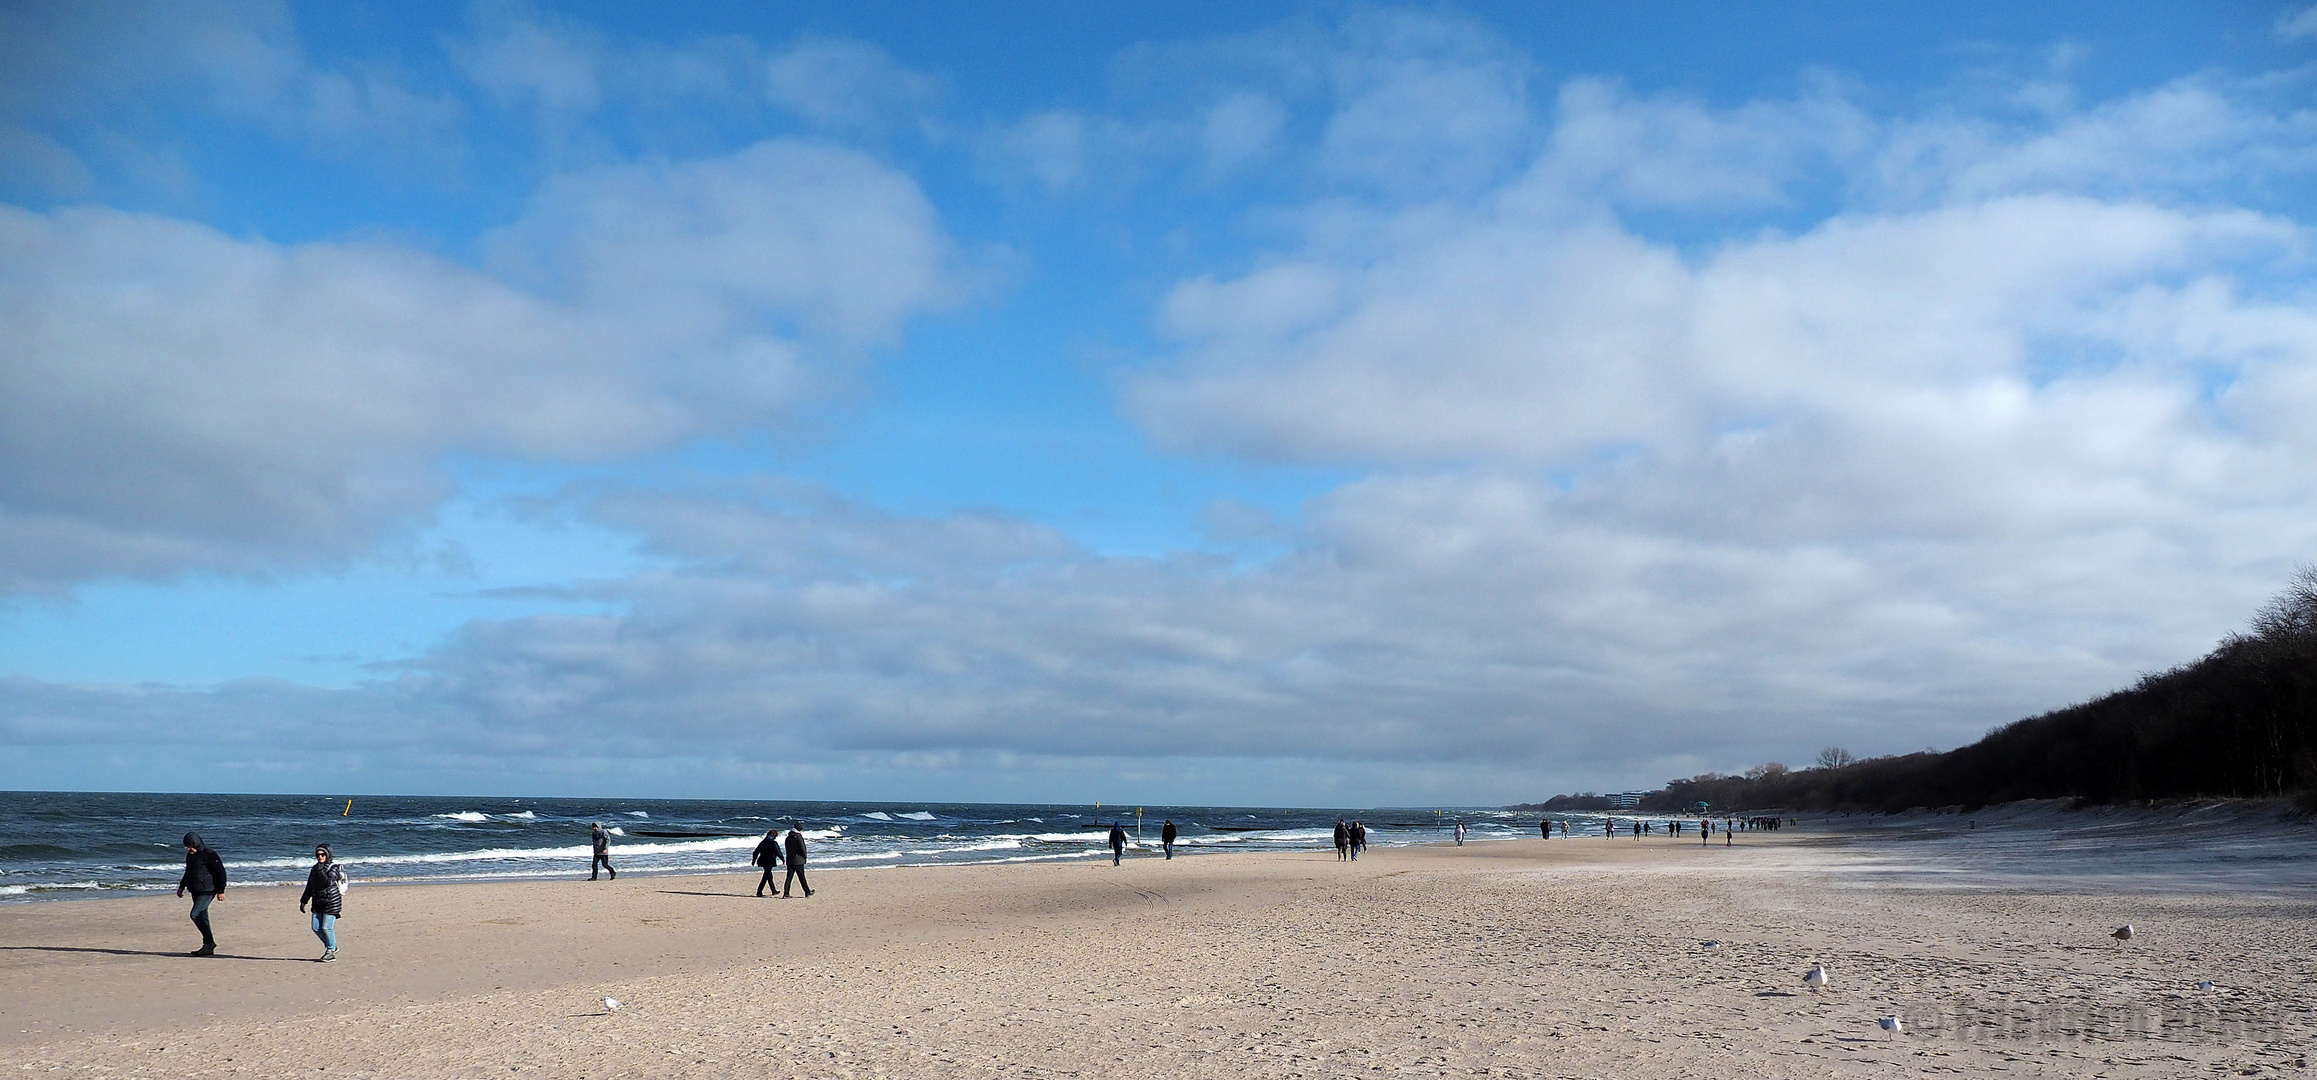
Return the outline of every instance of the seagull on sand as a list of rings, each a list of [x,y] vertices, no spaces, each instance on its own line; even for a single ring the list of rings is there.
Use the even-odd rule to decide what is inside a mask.
[[[1893,1038],[1904,1030],[1902,1021],[1898,1016],[1892,1015],[1878,1019],[1877,1024]]]
[[[2130,924],[2126,924],[2113,931],[2110,936],[2121,942],[2130,941],[2134,936],[2134,929]]]
[[[2208,980],[2206,981],[2201,981],[2196,984],[2197,989],[2204,991],[2211,991],[2217,988],[2214,982]]]
[[[611,997],[607,997],[603,999],[603,1003],[608,1011],[613,1011],[622,1007],[623,1003]]]
[[[1803,977],[1802,982],[1814,991],[1821,989],[1828,984],[1829,977],[1824,965],[1814,965]]]

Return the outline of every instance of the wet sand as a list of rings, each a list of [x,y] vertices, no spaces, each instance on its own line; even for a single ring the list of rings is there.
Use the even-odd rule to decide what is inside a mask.
[[[1355,865],[1326,854],[1254,854],[1082,863],[816,872],[816,898],[756,899],[741,875],[356,887],[349,897],[339,964],[323,965],[290,889],[235,888],[214,913],[225,957],[195,960],[183,902],[160,897],[0,907],[0,1069],[55,1075],[457,1077],[1245,1076],[1768,1077],[1928,1074],[2173,1077],[2302,1074],[2317,1025],[2317,895],[2300,885],[2308,867],[2283,859],[2272,889],[2172,872],[2162,843],[2115,851],[2094,876],[1970,872],[1969,838],[1934,820],[1897,843],[1860,824],[1741,835],[1735,848],[1667,838],[1522,840],[1372,851]],[[1828,965],[1833,985],[1815,994],[1798,982],[1810,962]],[[1874,1019],[1897,1012],[1907,1031],[1888,1039]],[[2127,921],[2139,932],[2130,944],[2106,936]]]

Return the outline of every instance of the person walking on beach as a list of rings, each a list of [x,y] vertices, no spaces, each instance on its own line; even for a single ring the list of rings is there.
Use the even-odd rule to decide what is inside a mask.
[[[752,854],[751,864],[763,868],[756,890],[756,895],[762,898],[773,884],[774,869],[781,865],[783,858],[779,831],[777,826],[768,830],[764,837]]]
[[[806,844],[799,826],[792,825],[784,840],[784,852],[787,868],[783,881],[781,894],[783,898],[789,898],[791,881],[803,887],[805,897],[809,898],[815,894],[805,874],[807,859]]]
[[[1454,825],[1454,839],[1457,846],[1463,846],[1466,835],[1466,824],[1459,819]]]
[[[332,849],[326,844],[316,846],[314,865],[310,868],[305,889],[299,901],[299,910],[305,914],[311,904],[310,928],[326,949],[318,961],[326,963],[338,960],[335,924],[343,912],[343,900],[347,882],[342,866],[334,861]]]
[[[1552,833],[1552,825],[1551,820],[1547,819],[1542,821],[1540,825],[1541,839],[1550,841]]]
[[[1170,819],[1163,824],[1161,835],[1163,849],[1166,860],[1171,860],[1173,847],[1179,834],[1176,826]]]
[[[177,896],[182,899],[190,892],[193,898],[190,919],[201,933],[202,946],[189,954],[196,956],[215,956],[216,945],[209,916],[210,907],[221,895],[227,885],[227,876],[221,857],[204,843],[198,834],[190,831],[183,836],[183,845],[186,851],[185,870],[177,889]]]
[[[1120,822],[1115,821],[1109,833],[1107,843],[1113,852],[1114,866],[1119,866],[1122,862],[1123,849],[1126,843],[1126,835]]]
[[[610,862],[608,852],[608,835],[604,827],[600,822],[592,824],[591,841],[593,856],[590,881],[598,880],[599,870],[608,873],[611,880],[616,880],[616,870]]]
[[[1350,825],[1350,837],[1352,858],[1356,861],[1367,845],[1367,830],[1362,822],[1355,820]]]
[[[1348,824],[1340,817],[1333,830],[1333,841],[1339,861],[1347,861],[1349,857],[1349,846],[1350,834]]]

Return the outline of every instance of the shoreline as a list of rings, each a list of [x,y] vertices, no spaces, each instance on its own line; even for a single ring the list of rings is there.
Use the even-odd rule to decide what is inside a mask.
[[[307,1070],[322,1047],[335,1075],[780,1076],[908,1075],[1170,1077],[1488,1071],[1511,1077],[1878,1075],[1894,1066],[2047,1075],[2163,1076],[2289,1067],[2317,1030],[2306,1003],[2306,954],[2317,949],[2317,906],[2302,898],[2190,889],[2154,849],[2118,857],[2145,865],[2157,892],[2122,893],[2095,882],[1986,880],[1888,888],[1882,871],[1931,848],[1840,833],[1743,832],[1731,848],[1672,840],[1514,840],[1376,848],[1355,864],[1322,852],[1233,852],[1173,860],[891,867],[910,874],[831,874],[811,899],[753,899],[754,874],[623,874],[620,881],[423,882],[350,894],[338,963],[324,966],[289,893],[228,894],[214,911],[223,957],[192,960],[183,902],[166,895],[100,905],[20,904],[0,912],[0,1045],[20,1065],[106,1075],[223,1077]],[[1827,963],[1836,982],[1807,994],[1795,980],[1808,962]],[[1890,1011],[1909,1017],[1906,1037],[1887,1040],[1872,1022]],[[2143,930],[2128,946],[2105,935],[2126,921]]]
[[[2082,833],[2096,843],[2160,844],[2189,834],[2222,835],[2289,856],[2317,857],[2317,817],[2290,799],[2187,799],[2137,803],[2073,805],[2072,800],[2046,799],[1997,804],[1966,813],[1952,807],[1918,808],[1893,813],[1820,811],[1766,808],[1717,815],[1714,822],[1760,816],[1799,817],[1799,824],[1768,832],[1747,829],[1737,835],[1751,839],[1862,841],[1916,841],[1976,830],[1994,836],[2020,830],[2048,832],[2064,843]],[[1100,862],[1109,852],[1101,850],[986,858],[889,861],[874,857],[815,863],[818,872],[1055,865]],[[358,888],[445,884],[478,885],[569,882],[585,870],[525,872],[364,877],[360,858],[345,861]],[[32,885],[32,892],[0,896],[0,910],[54,901],[131,900],[171,895],[173,886],[102,886],[91,888]],[[716,865],[624,870],[632,878],[712,877],[755,873],[753,867]],[[1218,850],[1212,845],[1188,842],[1178,846],[1179,858],[1207,858],[1222,855],[1329,853],[1327,846]],[[1656,813],[1580,811],[1561,814],[1559,819],[1692,822],[1697,816]],[[1452,839],[1397,839],[1372,844],[1371,851],[1454,846]],[[1129,841],[1126,859],[1159,858],[1157,841]],[[232,890],[302,886],[299,880],[239,881]],[[1466,842],[1477,845],[1535,838],[1517,831],[1510,835],[1473,835]],[[1605,838],[1580,830],[1554,841],[1596,842]],[[1662,834],[1648,836],[1647,843],[1662,844],[1670,840]]]

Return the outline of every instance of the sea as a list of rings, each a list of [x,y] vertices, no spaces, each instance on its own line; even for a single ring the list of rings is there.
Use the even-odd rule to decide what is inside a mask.
[[[818,869],[1063,861],[1108,857],[1107,832],[1114,821],[1124,825],[1133,852],[1157,851],[1163,821],[1177,823],[1179,856],[1228,851],[1328,850],[1339,817],[1366,824],[1373,847],[1444,841],[1460,819],[1473,840],[1533,834],[1536,813],[1464,808],[1292,808],[631,799],[34,792],[0,792],[0,903],[173,891],[184,867],[183,834],[195,831],[223,857],[231,884],[302,883],[317,843],[328,843],[355,883],[572,877],[588,871],[590,825],[601,822],[611,836],[613,864],[624,874],[743,872],[766,829],[798,827],[811,844],[811,864]]]

